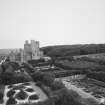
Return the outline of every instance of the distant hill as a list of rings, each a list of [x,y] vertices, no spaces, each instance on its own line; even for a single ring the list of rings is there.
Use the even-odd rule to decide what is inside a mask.
[[[49,56],[56,57],[68,56],[81,55],[94,54],[101,53],[105,53],[105,44],[80,44],[76,45],[61,45],[51,46],[43,47],[40,49],[44,51],[44,55],[45,54]]]
[[[10,49],[0,49],[0,54],[10,54],[8,53],[12,50]]]
[[[2,54],[7,55],[12,51],[10,50],[19,50],[17,49],[0,49],[0,55],[4,55]]]

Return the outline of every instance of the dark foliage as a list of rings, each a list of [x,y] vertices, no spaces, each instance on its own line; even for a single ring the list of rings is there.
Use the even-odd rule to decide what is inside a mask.
[[[89,62],[87,56],[84,60],[84,57],[82,60],[82,58],[74,60],[75,61],[61,60],[57,60],[55,63],[56,66],[60,68],[64,69],[64,70],[66,74],[66,70],[69,74],[70,72],[73,73],[74,71],[75,74],[79,74],[77,73],[82,74],[86,74],[91,71],[105,71],[105,65],[104,65],[96,60],[92,59],[95,61],[90,60],[92,61],[89,60]]]
[[[6,105],[14,105],[18,102],[14,99],[16,98],[10,97],[7,101]]]
[[[8,90],[7,97],[12,97],[15,93],[15,91],[14,90],[10,90],[9,92]]]
[[[2,84],[6,85],[15,83],[15,80],[13,74],[9,73],[2,73],[4,74],[0,75],[0,84]]]
[[[105,72],[91,72],[86,75],[90,78],[91,78],[101,81],[105,82]]]
[[[28,77],[24,76],[20,75],[22,76],[13,77],[15,78],[15,83],[20,83],[29,82],[30,80]]]
[[[42,82],[41,81],[37,81],[35,85],[36,86],[41,87],[42,86]]]
[[[35,82],[40,81],[44,84],[48,86],[49,86],[53,83],[54,79],[54,76],[52,74],[48,73],[39,72],[35,72],[35,73],[31,75],[32,77]]]
[[[21,91],[17,94],[16,93],[16,98],[20,100],[23,100],[27,98],[28,96],[23,90],[19,90]]]
[[[15,62],[5,62],[1,65],[2,71],[3,69],[2,73],[3,73],[7,72],[12,73],[19,68],[19,64]]]
[[[24,91],[30,92],[30,93],[35,91],[31,88],[28,88]]]
[[[0,92],[0,104],[2,104],[4,100],[3,99],[3,95],[4,97],[3,93]]]
[[[29,72],[29,74],[33,72],[34,68],[32,67],[33,66],[27,63],[22,63],[20,67],[21,70],[23,68],[28,74]]]
[[[38,60],[29,60],[28,63],[32,65],[37,65],[39,63],[44,63],[46,61],[44,59],[40,59]]]
[[[73,56],[65,56],[63,57],[56,57],[55,60],[57,59],[58,60],[64,60],[73,61],[74,60]],[[53,59],[54,59],[54,58],[53,57]]]
[[[9,62],[9,65],[11,65],[15,71],[16,70],[19,68],[19,64],[16,62]]]
[[[53,91],[58,90],[66,87],[64,85],[61,81],[54,81],[51,86],[51,88]]]
[[[61,90],[56,93],[57,95],[58,96],[56,102],[55,100],[55,105],[84,105],[82,104],[78,101],[78,99],[82,98],[78,95],[79,94],[74,91],[65,89],[63,89]]]
[[[30,96],[29,95],[29,100],[38,100],[39,99],[38,95],[34,94]]]
[[[83,45],[65,45],[51,46],[41,48],[44,52],[45,54],[50,56],[53,57],[58,57],[69,56],[80,55],[93,54],[100,53],[104,53],[105,51],[105,44],[87,44]]]
[[[9,85],[18,83],[22,83],[31,81],[27,76],[23,74],[19,75],[18,75],[11,73],[5,72],[7,73],[2,73],[0,76],[0,84]]]
[[[77,59],[80,60],[91,62],[95,62],[102,65],[105,65],[105,60],[104,59],[94,58],[86,57],[82,57]]]

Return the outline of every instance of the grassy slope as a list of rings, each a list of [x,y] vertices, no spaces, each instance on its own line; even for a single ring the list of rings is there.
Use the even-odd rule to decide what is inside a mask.
[[[82,45],[81,44],[77,45],[64,45],[50,46],[44,47],[40,49],[43,50],[46,55],[53,56],[64,56],[79,55],[91,54],[100,53],[105,53],[105,44],[86,44]]]

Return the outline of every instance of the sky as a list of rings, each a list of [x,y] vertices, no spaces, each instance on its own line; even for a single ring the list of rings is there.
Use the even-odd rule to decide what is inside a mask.
[[[42,46],[57,45],[63,45],[78,44],[101,43],[105,43],[105,0],[0,0],[0,48],[22,48],[25,40],[36,40],[40,41],[41,48]]]

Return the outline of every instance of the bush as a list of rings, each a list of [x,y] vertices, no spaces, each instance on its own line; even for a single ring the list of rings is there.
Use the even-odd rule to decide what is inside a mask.
[[[23,76],[18,76],[13,78],[15,78],[15,83],[20,83],[29,82],[31,80],[29,80]]]
[[[58,99],[55,103],[55,105],[84,105],[82,104],[77,100],[81,98],[78,94],[77,92],[71,90],[63,89],[60,91],[58,92],[60,93],[57,93],[59,97]]]
[[[66,87],[64,85],[61,81],[54,81],[51,86],[51,88],[53,91],[58,90]]]
[[[2,73],[4,74],[0,75],[0,84],[2,84],[6,85],[14,83],[15,81],[14,77],[12,73]]]
[[[52,84],[54,80],[54,76],[52,74],[48,73],[39,72],[35,72],[35,73],[31,75],[33,79],[35,82],[40,81],[44,84],[48,86],[52,86],[50,85]]]
[[[12,73],[5,72],[7,73],[2,73],[0,76],[0,84],[8,85],[13,84],[26,82],[33,81],[29,78],[27,78],[29,77],[24,74],[19,75]]]

